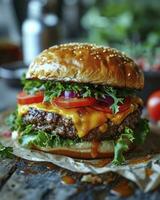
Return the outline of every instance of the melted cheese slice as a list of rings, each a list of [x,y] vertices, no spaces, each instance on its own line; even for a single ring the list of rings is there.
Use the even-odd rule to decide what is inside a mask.
[[[138,104],[142,104],[142,102],[136,98],[135,100],[132,100],[131,105],[129,109],[123,112],[115,114],[111,114],[105,113],[101,111],[97,111],[89,107],[76,108],[68,109],[62,108],[55,105],[40,103],[36,104],[24,105],[18,105],[18,111],[19,115],[23,115],[27,113],[30,107],[31,108],[35,108],[39,110],[50,112],[53,112],[63,116],[67,118],[70,118],[74,124],[76,128],[78,137],[82,138],[83,137],[91,130],[99,126],[99,130],[103,133],[104,127],[104,123],[109,119],[115,124],[119,124],[131,113],[137,109],[138,105]],[[105,130],[106,132],[106,128],[105,126]]]

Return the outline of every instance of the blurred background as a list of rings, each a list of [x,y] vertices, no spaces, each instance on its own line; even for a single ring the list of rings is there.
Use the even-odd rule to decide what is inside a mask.
[[[89,42],[114,47],[124,52],[133,58],[134,58],[138,65],[144,70],[145,74],[146,85],[144,90],[141,95],[145,101],[152,92],[160,88],[160,4],[160,0],[133,0],[135,1],[127,0],[47,0],[0,0],[0,87],[1,101],[0,110],[6,109],[6,107],[15,105],[17,92],[20,90],[20,77],[26,70],[29,64],[34,58],[38,54],[44,49],[53,45],[66,42]]]

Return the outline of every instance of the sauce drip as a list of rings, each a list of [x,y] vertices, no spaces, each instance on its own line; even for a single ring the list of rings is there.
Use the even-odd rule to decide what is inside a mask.
[[[90,162],[92,161],[88,162],[88,163],[93,166],[99,168],[103,167],[110,163],[112,160],[113,159],[108,158],[106,159],[102,159],[98,160],[95,162]]]
[[[98,154],[99,150],[98,152],[100,143],[99,141],[93,141],[92,143],[91,150],[91,154],[92,158],[96,158]]]
[[[127,180],[123,180],[125,181],[122,181],[119,183],[113,188],[112,187],[111,193],[121,197],[127,197],[131,196],[134,192],[133,186],[131,186]]]
[[[70,176],[68,175],[66,175],[61,178],[62,182],[62,183],[67,184],[75,184],[76,182],[76,180]]]
[[[45,162],[43,162],[43,166],[44,166],[49,170],[55,170],[53,169],[57,168],[53,163]]]
[[[23,173],[26,175],[32,175],[30,174],[34,175],[40,173],[40,172],[31,168],[25,167],[27,168],[25,168],[20,172]]]
[[[129,164],[137,164],[146,162],[151,159],[151,155],[148,155],[143,157],[131,159],[129,162]]]
[[[145,171],[146,176],[150,177],[153,173],[153,170],[149,168],[146,168]]]

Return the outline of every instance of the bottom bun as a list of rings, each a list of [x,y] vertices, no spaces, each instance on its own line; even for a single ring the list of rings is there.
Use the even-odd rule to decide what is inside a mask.
[[[33,149],[39,150],[50,153],[58,155],[62,155],[74,158],[81,159],[85,159],[102,158],[109,158],[113,157],[114,153],[115,152],[98,152],[95,154],[93,154],[90,150],[86,151],[79,151],[72,149],[62,147],[56,148],[47,148],[37,147],[33,147]]]
[[[23,146],[28,148],[42,151],[58,155],[62,155],[74,158],[85,159],[105,158],[112,158],[114,155],[114,151],[115,141],[113,140],[95,141],[89,142],[91,141],[84,141],[71,144],[68,144],[60,146],[56,145],[56,144],[51,147],[47,146],[48,147],[43,147],[39,145],[35,144],[34,139],[30,138],[32,140],[25,140],[20,144]],[[18,135],[19,135],[17,131],[13,131],[15,132],[12,132],[12,139],[17,140],[18,140]],[[128,141],[127,143],[129,147],[127,151],[127,152],[132,150],[133,149],[135,145],[131,143]],[[28,145],[29,143],[29,147]]]
[[[68,156],[74,158],[86,159],[101,158],[106,158],[113,157],[114,153],[114,141],[110,140],[111,141],[93,142],[83,142],[75,144],[70,146],[62,147],[42,147],[34,145],[32,145],[32,148],[38,150],[54,154]]]

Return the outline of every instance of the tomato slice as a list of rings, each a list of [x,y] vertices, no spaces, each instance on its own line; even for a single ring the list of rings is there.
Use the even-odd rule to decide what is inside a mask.
[[[96,99],[91,97],[81,98],[69,98],[59,97],[55,99],[54,98],[53,103],[54,103],[58,106],[66,108],[82,107],[86,106],[90,106],[94,104],[95,104],[96,100]]]
[[[37,92],[37,93],[33,95],[29,95],[27,94],[23,91],[21,92],[17,95],[17,100],[18,104],[24,105],[27,104],[39,103],[43,102],[44,96],[43,92]]]
[[[96,110],[101,111],[103,112],[112,114],[112,108],[111,110],[110,106],[105,106],[107,105],[103,102],[97,102],[92,108]],[[130,105],[131,102],[130,97],[126,97],[124,103],[119,104],[119,112],[118,113],[122,112],[129,109]]]

